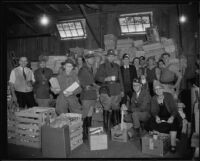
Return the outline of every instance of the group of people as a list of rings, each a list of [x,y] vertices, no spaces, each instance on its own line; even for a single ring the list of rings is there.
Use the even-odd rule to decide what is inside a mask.
[[[156,64],[154,57],[150,57],[145,61],[145,57],[135,58],[134,59],[132,64],[128,54],[124,54],[122,58],[122,65],[115,64],[116,56],[115,50],[109,49],[107,53],[105,61],[98,66],[94,72],[95,56],[92,52],[80,57],[76,60],[69,58],[63,63],[58,75],[56,77],[59,83],[60,87],[59,89],[51,87],[49,81],[53,74],[52,70],[46,67],[46,60],[44,59],[39,60],[39,68],[34,72],[29,68],[27,66],[28,61],[26,57],[21,57],[19,60],[19,66],[15,68],[11,71],[10,78],[11,91],[13,100],[19,104],[19,107],[32,107],[36,105],[45,107],[49,106],[50,97],[52,92],[57,95],[55,111],[58,115],[69,112],[82,114],[83,120],[84,137],[87,137],[88,133],[88,129],[91,125],[92,118],[96,102],[99,101],[103,108],[104,129],[110,134],[111,127],[120,123],[120,116],[121,110],[126,110],[126,117],[131,116],[130,119],[133,124],[134,133],[129,133],[130,137],[140,136],[140,126],[141,122],[148,122],[148,130],[154,130],[166,133],[170,132],[171,136],[171,140],[172,150],[175,151],[176,141],[176,135],[178,127],[177,121],[177,107],[174,98],[170,92],[165,92],[166,86],[171,90],[177,90],[179,87],[181,79],[181,75],[178,73],[169,69],[168,64],[171,55],[165,52]],[[75,82],[78,82],[80,86],[72,92],[62,92]]]

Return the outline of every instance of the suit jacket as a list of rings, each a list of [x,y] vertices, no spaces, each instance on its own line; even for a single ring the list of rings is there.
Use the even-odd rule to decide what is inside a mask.
[[[142,88],[140,93],[137,99],[137,95],[136,92],[133,92],[132,99],[131,97],[131,102],[130,111],[135,112],[135,111],[142,112],[150,112],[150,107],[151,97],[148,91]]]
[[[178,113],[177,106],[173,97],[172,94],[165,92],[164,93],[164,98],[163,102],[164,102],[168,111],[171,115],[171,116],[175,116],[173,117],[177,116]],[[153,96],[151,100],[151,113],[154,117],[158,114],[160,109],[159,110],[159,106],[156,96]]]
[[[132,83],[134,78],[137,78],[137,72],[135,66],[131,65],[129,65],[130,78],[130,82]],[[120,68],[122,75],[123,84],[125,87],[124,80],[125,79],[127,78],[124,78],[123,74],[124,76],[124,70],[125,70],[124,66],[120,66]],[[132,89],[132,88],[131,87],[131,89]]]

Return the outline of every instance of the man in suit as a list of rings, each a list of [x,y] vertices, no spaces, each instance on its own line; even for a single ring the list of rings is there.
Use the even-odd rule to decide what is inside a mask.
[[[132,65],[130,65],[130,60],[129,55],[125,53],[122,58],[122,63],[124,64],[120,67],[122,75],[124,90],[124,97],[122,99],[121,104],[126,104],[127,102],[128,96],[130,100],[131,99],[133,91],[132,84],[134,78],[137,78],[137,73],[136,68]]]
[[[134,79],[133,82],[133,88],[134,90],[131,101],[131,107],[130,105],[129,109],[121,109],[123,110],[127,110],[130,112],[131,112],[133,124],[133,128],[132,131],[129,131],[128,134],[132,138],[134,133],[136,137],[140,137],[140,124],[141,120],[143,122],[147,121],[150,117],[150,104],[151,98],[149,92],[143,88],[142,89],[142,84],[140,79]]]

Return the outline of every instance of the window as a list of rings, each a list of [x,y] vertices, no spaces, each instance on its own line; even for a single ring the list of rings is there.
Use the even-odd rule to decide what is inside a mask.
[[[120,15],[119,20],[120,27],[121,31],[121,35],[138,34],[144,34],[146,33],[145,30],[147,27],[151,27],[152,21],[152,12],[144,12],[142,13],[125,14]]]
[[[61,39],[62,40],[80,39],[86,38],[86,36],[87,36],[85,27],[86,25],[85,19],[78,19],[76,20],[72,20],[59,22],[57,25],[57,28],[59,32]]]

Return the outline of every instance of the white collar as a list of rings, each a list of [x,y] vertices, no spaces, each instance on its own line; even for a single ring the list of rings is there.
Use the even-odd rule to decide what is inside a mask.
[[[125,70],[127,68],[129,68],[129,65],[124,65]]]

